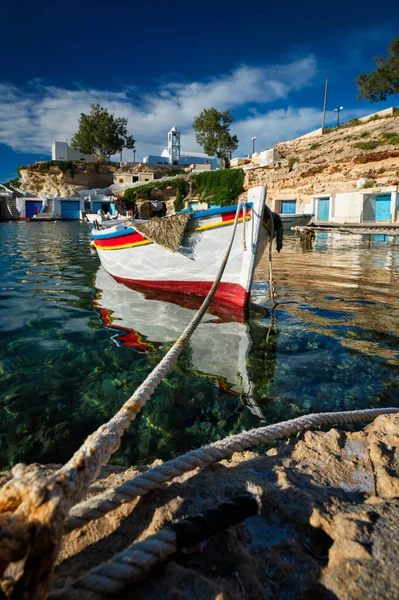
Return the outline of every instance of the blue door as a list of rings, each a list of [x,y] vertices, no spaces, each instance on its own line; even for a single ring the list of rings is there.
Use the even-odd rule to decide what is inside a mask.
[[[108,202],[93,202],[92,207],[93,211],[97,214],[99,210],[103,210],[104,214],[105,213],[111,212],[110,203]]]
[[[376,196],[376,200],[375,219],[377,221],[391,221],[391,194],[380,194]]]
[[[41,201],[26,201],[25,205],[25,209],[26,217],[32,217],[38,214],[39,214],[42,209],[42,206],[43,202]]]
[[[296,200],[285,200],[281,201],[281,213],[279,214],[296,214]]]
[[[330,199],[328,198],[322,198],[318,199],[318,207],[317,220],[320,221],[328,221],[329,219],[329,209]]]
[[[80,219],[80,201],[61,201],[61,217],[64,219]]]

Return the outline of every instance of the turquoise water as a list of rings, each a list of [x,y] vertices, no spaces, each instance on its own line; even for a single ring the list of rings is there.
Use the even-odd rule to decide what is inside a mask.
[[[253,288],[255,305],[244,323],[239,315],[213,311],[202,324],[189,347],[126,434],[113,462],[124,465],[150,462],[155,457],[164,459],[240,430],[312,412],[376,406],[399,405],[399,239],[319,234],[311,250],[303,250],[294,236],[287,237],[282,253],[274,256],[275,283],[280,302],[273,316],[267,310],[266,261],[261,261]],[[147,298],[114,282],[101,268],[96,253],[90,249],[87,223],[0,223],[0,468],[6,468],[18,462],[64,463],[88,435],[118,409],[162,357],[193,314],[193,307]]]

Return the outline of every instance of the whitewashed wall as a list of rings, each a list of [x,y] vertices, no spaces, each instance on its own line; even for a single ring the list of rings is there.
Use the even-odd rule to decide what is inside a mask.
[[[66,142],[55,141],[52,145],[52,160],[63,161],[85,161],[94,162],[96,159],[94,155],[87,155],[75,150],[69,146]]]
[[[332,206],[331,209],[331,222],[340,223],[349,222],[360,223],[363,210],[363,194],[356,192],[349,192],[347,193],[339,193],[331,197]]]

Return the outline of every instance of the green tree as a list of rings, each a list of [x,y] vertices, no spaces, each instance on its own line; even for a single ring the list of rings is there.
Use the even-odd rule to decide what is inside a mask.
[[[229,111],[220,112],[214,108],[204,109],[194,120],[193,127],[196,132],[196,140],[198,144],[202,146],[205,152],[209,156],[216,156],[220,159],[222,168],[227,168],[232,152],[237,148],[239,139],[235,136],[232,136],[230,132],[230,126],[234,119]]]
[[[132,135],[128,135],[127,129],[128,119],[116,117],[99,104],[92,104],[88,115],[81,113],[78,132],[72,138],[71,144],[74,149],[86,154],[94,154],[98,160],[103,161],[107,159],[112,155],[121,152],[123,148],[134,149],[135,141]]]
[[[356,79],[360,93],[359,98],[368,99],[372,102],[385,101],[388,96],[399,94],[399,35],[392,42],[388,48],[389,56],[386,58],[377,57],[373,60],[377,65],[376,69],[368,75],[365,73],[360,74]]]

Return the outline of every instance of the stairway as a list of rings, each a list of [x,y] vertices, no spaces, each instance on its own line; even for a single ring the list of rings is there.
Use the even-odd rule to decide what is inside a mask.
[[[12,219],[19,219],[20,217],[20,213],[18,209],[17,208],[17,198],[15,194],[15,192],[10,200],[9,198],[8,202],[7,202],[9,210],[12,216]]]
[[[53,198],[49,198],[48,200],[47,198],[47,203],[44,210],[35,216],[34,221],[40,220],[50,220],[54,218],[53,214],[54,210],[54,200]]]
[[[126,206],[122,200],[118,198],[115,198],[114,202],[118,213],[119,215],[126,216],[126,210],[127,212]]]

